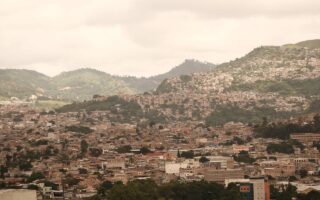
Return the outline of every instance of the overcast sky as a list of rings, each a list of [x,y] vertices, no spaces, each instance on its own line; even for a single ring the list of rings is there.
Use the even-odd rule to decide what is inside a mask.
[[[0,68],[22,68],[33,69],[49,75],[55,75],[61,72],[86,67],[95,68],[112,74],[127,75],[147,76],[165,72],[189,58],[218,63],[228,61],[244,55],[257,46],[266,45],[278,45],[298,42],[304,40],[320,38],[320,0],[315,0],[0,0]]]

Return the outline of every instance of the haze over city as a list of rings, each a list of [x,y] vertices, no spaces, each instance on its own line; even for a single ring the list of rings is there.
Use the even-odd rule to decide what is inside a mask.
[[[0,0],[0,200],[320,200],[320,0],[314,0],[90,0]]]

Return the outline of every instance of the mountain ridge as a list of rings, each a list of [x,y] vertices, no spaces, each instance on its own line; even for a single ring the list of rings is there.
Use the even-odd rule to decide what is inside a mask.
[[[40,96],[45,96],[56,99],[79,100],[86,100],[91,99],[94,94],[112,95],[117,94],[136,94],[141,93],[155,89],[162,80],[166,78],[170,78],[176,75],[181,75],[195,72],[211,70],[214,66],[212,63],[204,63],[191,59],[183,61],[183,63],[173,68],[169,71],[163,74],[158,75],[146,78],[139,78],[132,76],[120,76],[112,75],[108,73],[91,68],[82,68],[70,71],[63,72],[53,77],[51,77],[33,70],[17,69],[0,69],[0,83],[3,83],[0,87],[0,96],[7,98],[13,96],[21,98],[26,98],[34,94]],[[4,85],[12,85],[12,87],[7,87]],[[29,76],[24,75],[29,73]]]
[[[184,75],[188,75],[193,73],[202,72],[207,72],[213,69],[215,66],[214,64],[207,62],[201,62],[197,60],[191,59],[186,59],[183,63],[173,68],[169,71],[165,73],[153,76],[148,77],[148,78],[144,77],[140,78],[132,77],[119,77],[120,79],[128,82],[132,84],[133,86],[134,87],[138,87],[143,89],[139,92],[142,92],[149,91],[155,89],[163,80],[177,76]]]
[[[266,89],[255,89],[260,91],[271,92],[275,90],[268,90],[277,86],[279,80],[302,79],[304,75],[308,78],[317,78],[317,66],[312,62],[317,62],[318,50],[320,47],[320,39],[308,40],[292,44],[287,44],[280,46],[261,46],[254,49],[244,56],[231,61],[216,65],[206,62],[202,62],[192,59],[187,59],[181,64],[173,68],[168,72],[154,76],[138,78],[133,76],[117,76],[91,68],[82,68],[67,72],[63,72],[56,76],[50,77],[35,71],[30,70],[8,69],[2,69],[0,76],[0,96],[7,98],[13,96],[21,98],[26,98],[31,95],[44,96],[55,99],[62,99],[82,101],[91,99],[94,94],[99,94],[107,96],[118,94],[137,94],[155,90],[161,93],[161,88],[165,88],[166,92],[171,91],[169,86],[173,79],[181,83],[180,75],[204,76],[212,74],[219,77],[210,79],[214,85],[214,89],[211,85],[205,88],[215,91],[219,88],[227,89],[229,86],[232,89],[235,85],[238,90],[244,86],[252,88],[254,83],[258,80],[263,81],[276,81],[271,84],[267,83],[270,87]],[[193,84],[191,80],[183,83],[180,88],[197,88],[197,84]],[[292,81],[281,85],[285,88],[292,87]],[[296,66],[296,68],[289,70],[287,66]],[[184,76],[184,81],[190,79]],[[268,76],[273,73],[273,77]],[[217,80],[221,84],[216,84]],[[202,79],[197,81],[201,83]],[[298,71],[303,69],[303,72]],[[219,79],[225,79],[224,81]]]

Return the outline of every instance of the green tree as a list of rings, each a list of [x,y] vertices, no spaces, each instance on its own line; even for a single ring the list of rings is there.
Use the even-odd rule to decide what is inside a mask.
[[[64,164],[69,164],[70,162],[70,158],[68,154],[64,153],[60,153],[58,156],[58,161]]]
[[[87,140],[81,140],[80,146],[81,154],[84,155],[86,154],[88,149],[89,145],[86,141]]]
[[[65,127],[66,131],[68,131],[77,133],[81,133],[88,134],[93,132],[93,130],[88,127],[82,126],[67,126]]]
[[[271,185],[270,188],[270,199],[281,200],[292,200],[292,198],[297,197],[297,188],[294,186],[290,184],[287,186],[282,185],[280,189],[280,190]]]
[[[313,120],[314,124],[315,131],[320,131],[320,115],[318,114],[314,116],[314,122]]]
[[[294,176],[290,176],[288,180],[290,182],[298,181],[296,180],[298,179]]]
[[[242,151],[236,156],[234,156],[234,160],[238,162],[241,162],[250,164],[256,161],[254,158],[250,157],[249,153],[246,151]]]
[[[105,182],[101,183],[97,189],[97,194],[100,196],[104,197],[106,196],[106,192],[110,190],[110,188],[111,190],[113,186],[112,182],[108,181],[103,181]]]
[[[123,145],[125,146],[121,146],[116,149],[117,152],[120,153],[130,153],[132,149],[133,148],[129,145]]]
[[[69,175],[69,177],[68,175],[64,181],[64,184],[67,184],[69,186],[74,186],[79,184],[80,180]]]
[[[27,181],[30,182],[32,182],[36,180],[42,179],[46,178],[45,177],[42,172],[33,172],[30,176]]]
[[[39,190],[39,186],[32,184],[30,185],[28,185],[28,189],[31,190]]]
[[[299,172],[300,177],[303,178],[307,177],[308,175],[308,171],[304,169],[300,169]]]
[[[84,168],[79,168],[78,171],[79,169],[79,174],[88,174],[88,170]]]
[[[95,157],[99,157],[102,153],[102,149],[100,148],[92,148],[88,149],[90,150],[90,155]]]
[[[146,154],[151,153],[149,152],[153,152],[147,147],[143,147],[140,149],[140,153],[145,155]]]
[[[0,165],[0,178],[4,178],[5,173],[9,172],[8,171],[8,168],[6,166],[2,165]]]
[[[262,125],[264,127],[266,127],[268,125],[268,121],[267,117],[263,117],[262,122],[263,120]]]
[[[199,159],[199,162],[204,163],[211,161],[207,158],[208,157],[203,156]]]
[[[320,192],[316,191],[312,191],[307,194],[298,194],[298,199],[301,200],[319,200],[320,198]]]
[[[19,160],[19,161],[18,165],[20,170],[24,171],[28,171],[32,169],[33,166],[32,165],[30,161],[24,160]]]
[[[143,199],[152,200],[209,200],[213,199],[222,200],[240,200],[240,196],[239,189],[235,184],[231,184],[226,188],[222,185],[215,183],[203,181],[191,182],[185,183],[175,182],[171,182],[166,184],[158,185],[152,180],[134,180],[125,185],[121,183],[116,183],[113,185],[108,181],[104,187],[105,182],[99,187],[97,196],[92,199],[95,200],[99,199],[118,200],[145,200]]]
[[[153,200],[158,200],[158,187],[153,180],[147,180],[145,181],[134,181],[130,182],[125,186],[121,184],[115,184],[112,188],[109,193],[108,199],[113,200],[140,200],[144,199]]]
[[[294,149],[292,145],[285,142],[283,142],[279,144],[271,143],[267,145],[267,152],[270,154],[278,152],[279,153],[291,154],[294,153]]]
[[[54,190],[58,190],[59,185],[47,180],[46,180],[43,182],[46,187],[50,187]]]
[[[195,158],[194,157],[194,153],[191,149],[190,151],[184,151],[181,153],[181,157],[183,157],[189,159]]]

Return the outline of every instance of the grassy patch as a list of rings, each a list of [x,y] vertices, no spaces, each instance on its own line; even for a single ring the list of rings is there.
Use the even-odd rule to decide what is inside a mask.
[[[233,91],[255,91],[263,93],[270,92],[276,92],[280,94],[285,96],[296,95],[309,97],[311,96],[318,95],[320,90],[320,78],[315,78],[317,79],[294,80],[272,81],[256,81],[255,83],[251,83],[241,84],[231,86],[228,90]]]
[[[37,101],[37,103],[35,104],[37,108],[44,109],[56,109],[66,105],[70,103],[71,102],[66,101],[52,100],[40,100],[42,101]]]

